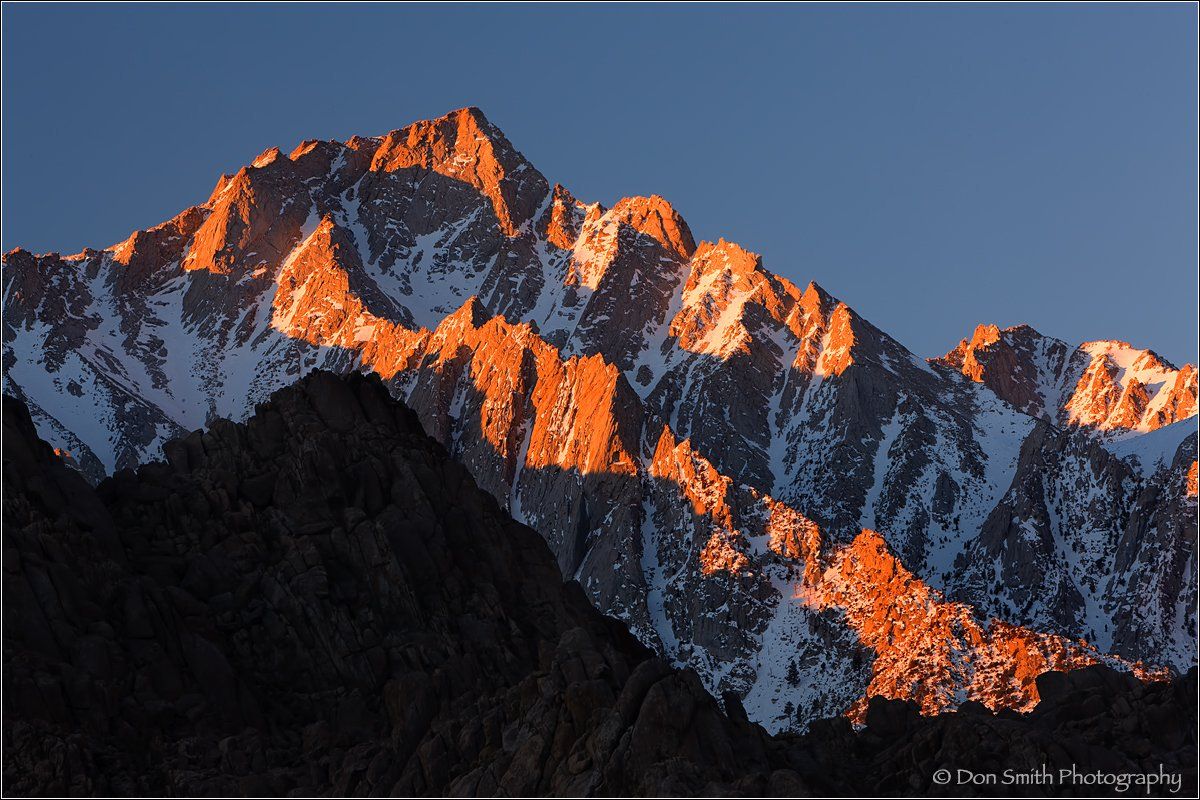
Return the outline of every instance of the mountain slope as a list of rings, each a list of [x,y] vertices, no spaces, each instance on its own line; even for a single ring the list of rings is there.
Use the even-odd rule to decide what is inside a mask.
[[[864,706],[865,731],[856,735],[845,720],[821,722],[812,736],[771,738],[747,721],[735,697],[725,697],[725,714],[690,672],[675,672],[587,602],[575,583],[562,584],[552,555],[536,533],[513,521],[374,379],[317,373],[276,394],[242,425],[224,422],[167,444],[168,461],[121,473],[94,490],[38,440],[23,405],[4,397],[5,680],[4,789],[17,794],[347,795],[862,794],[877,790],[929,792],[934,769],[947,762],[971,769],[1058,767],[1126,772],[1169,771],[1186,791],[1195,785],[1195,671],[1181,682],[1146,684],[1099,667],[1038,677],[1041,702],[1030,715],[992,715],[976,707],[942,717],[918,718],[916,706],[876,698]]]
[[[512,521],[378,384],[317,374],[275,396],[241,427],[226,423],[169,444],[169,461],[122,473],[93,492],[38,443],[23,408],[4,398],[5,541],[5,785],[6,791],[218,795],[306,793],[427,795],[696,793],[744,782],[747,791],[802,791],[795,774],[773,774],[762,730],[726,717],[692,675],[673,672],[618,626],[595,611],[574,584],[563,584],[547,547],[534,532]]]
[[[977,610],[977,617],[1098,643],[1103,652],[1182,669],[1194,664],[1195,526],[1181,476],[1193,435],[1149,470],[1095,444],[1086,431],[1056,430],[1061,452],[1032,453],[1048,436],[1037,421],[952,365],[924,362],[814,283],[801,288],[766,270],[759,257],[730,242],[696,243],[681,216],[663,198],[626,198],[609,209],[580,202],[542,177],[477,109],[466,109],[375,138],[303,143],[287,155],[273,148],[218,184],[208,202],[108,249],[65,257],[13,251],[5,257],[5,388],[23,398],[46,437],[92,477],[154,457],[168,439],[221,418],[242,419],[272,391],[315,369],[375,371],[500,504],[547,539],[565,575],[577,578],[592,601],[678,663],[694,666],[712,690],[743,694],[758,722],[786,728],[785,704],[804,708],[800,721],[845,710],[867,690],[871,658],[836,615],[791,602],[794,579],[780,577],[762,540],[771,507],[785,507],[821,532],[822,549],[850,546],[866,528],[879,532],[898,565],[945,599]],[[1095,569],[1134,569],[1173,577],[1157,587],[1156,613],[1140,618],[1142,582],[1122,572],[1109,591],[1095,586]],[[784,681],[792,663],[814,680]],[[914,683],[948,684],[918,671]]]

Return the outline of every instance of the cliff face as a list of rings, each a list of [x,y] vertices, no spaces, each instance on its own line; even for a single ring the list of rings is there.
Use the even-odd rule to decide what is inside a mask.
[[[1139,421],[1109,432],[1053,415],[1083,375],[1079,352],[988,330],[954,358],[927,363],[815,284],[800,287],[770,272],[759,256],[729,241],[696,243],[682,216],[660,196],[625,198],[610,208],[584,203],[545,179],[476,108],[374,137],[304,142],[288,153],[273,148],[218,184],[206,202],[108,249],[65,256],[14,251],[4,257],[4,362],[7,389],[24,400],[41,433],[91,479],[162,456],[164,443],[220,419],[244,420],[258,401],[315,369],[377,373],[498,504],[547,540],[564,575],[578,580],[589,599],[674,663],[694,667],[710,691],[738,693],[756,721],[778,730],[849,709],[874,685],[898,694],[957,697],[974,679],[964,672],[924,673],[916,660],[903,680],[871,683],[872,656],[838,615],[796,587],[816,563],[875,530],[898,566],[946,602],[969,608],[979,624],[1001,623],[1092,645],[1099,655],[1184,670],[1195,663],[1196,527],[1183,478],[1194,466],[1194,371],[1179,369],[1168,393],[1163,368],[1117,347],[1097,354],[1086,406],[1108,422]],[[805,540],[816,530],[818,545],[784,559],[767,542]]]
[[[1043,764],[1115,771],[1168,770],[1194,787],[1196,678],[1147,684],[1100,667],[1038,677],[1039,703],[1030,715],[991,714],[977,705],[939,718],[918,716],[926,702],[863,701],[859,734],[845,720],[820,722],[808,737],[772,737],[748,721],[735,695],[715,702],[694,672],[674,670],[589,603],[576,583],[562,583],[557,562],[540,535],[509,518],[377,379],[317,373],[275,395],[242,424],[223,422],[166,444],[166,460],[119,473],[93,489],[38,439],[25,407],[7,396],[4,402],[4,789],[14,794],[318,794],[483,795],[702,794],[791,795],[933,790],[933,771],[947,762],[969,769],[1032,769]],[[697,505],[723,516],[718,500],[730,487],[679,444],[663,438],[658,463],[684,481]],[[833,576],[807,579],[846,583],[863,571],[885,571],[913,591],[912,579],[890,565],[882,544],[864,533]],[[816,544],[819,530],[769,501],[771,551],[794,559]],[[713,573],[739,569],[738,558],[710,541],[703,564]],[[878,613],[851,611],[854,620],[882,619]]]

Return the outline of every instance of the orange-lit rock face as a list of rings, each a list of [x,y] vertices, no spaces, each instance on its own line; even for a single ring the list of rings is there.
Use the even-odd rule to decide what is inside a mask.
[[[1145,415],[1150,399],[1146,386],[1136,378],[1130,378],[1126,384],[1112,410],[1102,424],[1107,427],[1127,429],[1135,429],[1141,425],[1142,420]]]
[[[201,270],[218,275],[229,275],[236,268],[242,273],[250,272],[258,265],[279,265],[297,239],[310,210],[288,202],[289,185],[293,180],[289,164],[274,158],[264,161],[260,156],[257,167],[244,168],[220,186],[209,203],[211,211],[196,231],[181,266],[187,271]]]
[[[978,700],[993,709],[1030,710],[1038,701],[1036,677],[1047,670],[1070,670],[1100,662],[1129,667],[1145,679],[1161,678],[1167,673],[1150,671],[1101,654],[1089,644],[993,620],[985,623],[969,605],[947,601],[900,563],[879,533],[865,529],[848,545],[826,549],[819,526],[786,504],[762,496],[765,511],[761,528],[750,528],[753,535],[765,538],[765,553],[756,551],[743,534],[745,522],[730,505],[734,487],[685,441],[681,442],[666,428],[658,439],[650,469],[652,476],[673,483],[687,500],[693,514],[709,521],[705,541],[694,557],[703,576],[727,575],[754,581],[774,558],[800,566],[799,579],[792,586],[793,596],[815,611],[835,612],[874,656],[865,692],[845,711],[852,720],[862,723],[870,696],[912,700],[928,715],[951,710],[967,699]]]
[[[855,342],[855,337],[851,322],[853,314],[845,304],[839,303],[830,319],[828,342],[822,353],[818,366],[817,373],[823,375],[841,375],[854,361],[852,353]]]
[[[621,281],[620,289],[627,294],[632,280],[658,280],[665,277],[663,263],[683,263],[695,248],[691,233],[684,221],[667,202],[658,196],[623,198],[610,210],[596,204],[581,206],[563,191],[556,190],[547,221],[547,232],[553,244],[572,250],[564,282],[568,286],[601,293],[614,291],[612,280]]]
[[[1152,409],[1146,420],[1147,427],[1154,429],[1182,420],[1190,418],[1197,414],[1197,368],[1191,364],[1185,364],[1177,373],[1165,400]]]
[[[390,172],[414,167],[435,172],[467,183],[480,191],[490,200],[501,229],[507,236],[515,236],[536,209],[528,207],[521,188],[525,179],[533,179],[536,172],[509,146],[501,133],[492,126],[476,108],[466,108],[436,120],[419,122],[389,134],[375,153],[371,166],[373,172]]]
[[[1023,325],[1001,330],[995,325],[978,325],[970,339],[963,339],[955,349],[935,361],[956,369],[973,381],[985,384],[1011,405],[1029,415],[1058,420],[1064,383],[1074,382],[1081,367],[1081,357],[1064,343],[1042,335],[1028,326]]]
[[[697,248],[691,232],[685,221],[666,200],[656,194],[650,197],[631,197],[620,200],[612,209],[612,213],[615,218],[657,241],[681,259],[689,259]]]
[[[761,257],[723,239],[715,244],[704,242],[695,251],[691,258],[689,274],[683,290],[682,306],[670,323],[669,332],[684,350],[726,358],[735,352],[746,352],[751,333],[747,330],[745,316],[748,304],[762,308],[777,320],[781,320],[794,300],[787,292],[791,286],[769,274],[761,266]]]
[[[702,550],[700,558],[700,569],[703,574],[708,575],[718,572],[724,572],[736,575],[743,573],[750,565],[750,559],[737,548],[735,539],[728,535],[726,531],[717,529],[712,534]]]
[[[847,547],[833,556],[833,563],[823,576],[824,590],[819,595],[825,603],[844,609],[847,621],[876,656],[868,695],[915,700],[925,713],[936,713],[953,707],[961,689],[972,699],[979,699],[991,707],[1024,708],[1037,700],[1033,678],[1052,663],[1030,637],[1015,639],[1004,625],[985,632],[963,605],[943,602],[928,587],[900,565],[877,532],[866,530]],[[849,713],[858,720],[865,711],[865,697]]]
[[[636,434],[632,426],[623,425],[627,413],[620,402],[629,395],[619,371],[598,356],[572,358],[566,362],[560,379],[543,385],[534,392],[534,407],[547,410],[535,423],[531,437],[527,464],[534,466],[552,465],[574,469],[584,474],[602,472],[631,475],[637,473]]]
[[[1186,493],[1189,498],[1197,499],[1198,489],[1197,466],[1197,461],[1193,460],[1188,470],[1186,478]]]
[[[718,473],[710,463],[694,451],[688,441],[678,441],[668,427],[663,426],[649,469],[651,476],[671,481],[678,485],[684,496],[689,501],[694,513],[707,515],[723,526],[732,527],[732,517],[727,501],[727,494],[732,483],[731,479]]]
[[[818,526],[793,508],[765,496],[760,499],[766,511],[761,527],[751,531],[766,540],[766,553],[757,553],[744,534],[744,523],[732,506],[733,485],[689,445],[663,428],[648,472],[657,479],[669,481],[687,499],[691,512],[711,524],[696,557],[702,576],[725,574],[746,580],[760,574],[773,557],[800,566],[800,578],[792,587],[793,595],[815,611],[836,611],[874,658],[866,691],[846,711],[853,721],[862,722],[870,696],[915,701],[927,715],[954,709],[965,699],[978,700],[993,709],[1029,710],[1038,702],[1036,677],[1047,670],[1070,670],[1100,662],[1130,667],[1145,679],[1163,677],[1166,672],[1152,672],[1104,655],[1086,643],[993,620],[984,623],[970,606],[948,601],[902,565],[879,533],[865,529],[848,545],[826,549]]]
[[[1002,330],[993,325],[979,325],[970,340],[965,339],[947,355],[935,361],[957,369],[972,380],[988,385],[1003,399],[1025,413],[1045,418],[1056,424],[1086,428],[1102,433],[1129,431],[1150,431],[1196,415],[1197,390],[1196,368],[1189,364],[1178,370],[1151,351],[1134,349],[1129,343],[1114,341],[1087,342],[1076,349],[1023,325]]]
[[[521,463],[509,463],[507,470],[510,474],[518,468],[575,470],[581,474],[636,475],[637,418],[624,403],[628,392],[619,371],[597,356],[562,359],[557,350],[544,342],[526,325],[512,325],[500,317],[490,317],[474,297],[424,339],[416,356],[418,392],[436,391],[440,399],[419,398],[418,405],[445,409],[453,416],[456,403],[465,409],[477,410],[481,441],[514,460],[527,432]],[[474,396],[464,401],[463,392]]]
[[[833,319],[838,310],[843,304],[837,302],[815,283],[810,283],[801,295],[798,304],[788,318],[788,327],[801,342],[791,367],[804,373],[823,374],[826,351],[834,338],[832,333]],[[847,344],[847,337],[844,332],[838,337],[842,345]],[[852,330],[848,338],[851,348],[853,343]],[[839,358],[831,358],[830,362],[837,362]]]
[[[118,278],[118,290],[129,291],[146,284],[154,273],[159,272],[162,266],[180,259],[189,240],[203,223],[209,212],[204,207],[194,207],[188,209],[169,221],[144,231],[138,231],[112,249],[114,261],[123,266]]]
[[[544,220],[546,238],[553,245],[563,250],[568,250],[572,248],[579,236],[587,208],[581,204],[561,185],[555,184],[551,206]]]
[[[711,531],[699,555],[699,567],[704,576],[719,572],[739,575],[749,568],[750,560],[746,552],[746,543],[735,524],[728,496],[733,482],[728,477],[720,475],[710,463],[695,452],[687,441],[677,442],[670,429],[664,426],[649,467],[649,474],[654,478],[670,482],[689,504],[693,515],[709,519]]]
[[[915,701],[927,715],[951,710],[965,699],[978,700],[993,709],[1029,710],[1038,702],[1035,677],[1048,670],[1068,671],[1099,662],[1122,663],[1117,659],[1102,656],[1090,645],[1050,634],[1038,633],[994,619],[983,625],[968,606],[946,601],[898,562],[879,533],[866,529],[850,544],[831,553],[823,573],[806,572],[806,581],[795,588],[796,595],[819,607],[840,610],[859,638],[875,655],[868,692],[847,711],[852,720],[861,722],[871,695]],[[1143,678],[1163,678],[1166,673],[1145,671],[1139,664],[1132,667]]]
[[[398,315],[385,298],[374,298],[384,316],[374,313],[354,289],[356,274],[361,275],[362,265],[349,234],[327,217],[296,248],[284,262],[276,280],[276,287],[272,302],[272,328],[290,337],[323,347],[336,347],[357,355],[361,363],[386,378],[414,365],[417,349],[427,337],[426,331],[412,331],[391,320]]]
[[[624,226],[620,220],[597,204],[592,204],[583,208],[579,234],[569,261],[564,283],[569,287],[585,289],[584,296],[596,292],[620,256],[620,244]]]
[[[1117,430],[1149,431],[1195,415],[1197,391],[1196,370],[1192,364],[1178,370],[1151,351],[1134,349],[1128,343],[1109,341],[1084,343],[1080,349],[1090,357],[1091,361],[1065,405],[1067,421],[1072,424],[1095,428],[1102,431]]]
[[[977,382],[983,382],[985,371],[985,365],[979,361],[978,354],[982,351],[990,348],[998,343],[1000,339],[1000,329],[995,325],[981,325],[977,326],[970,340],[962,340],[957,348],[948,355],[947,359],[956,361],[964,375]]]
[[[822,608],[823,604],[816,594],[821,583],[821,558],[822,538],[820,529],[817,524],[786,504],[765,497],[769,510],[766,526],[769,551],[785,560],[803,565],[803,578],[797,589],[814,608]]]

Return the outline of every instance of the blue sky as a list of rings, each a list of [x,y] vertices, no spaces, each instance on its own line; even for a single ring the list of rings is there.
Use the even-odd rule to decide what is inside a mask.
[[[922,356],[946,351],[979,322],[1026,323],[1069,341],[1123,338],[1179,362],[1196,360],[1196,7],[1192,4],[1086,6],[392,6],[3,7],[3,247],[73,252],[85,246],[106,246],[206,198],[220,173],[233,171],[273,144],[288,149],[304,138],[377,134],[466,105],[479,105],[542,172],[588,202],[656,192],[673,201],[700,240],[724,237],[762,254],[768,267],[800,283],[816,280]]]

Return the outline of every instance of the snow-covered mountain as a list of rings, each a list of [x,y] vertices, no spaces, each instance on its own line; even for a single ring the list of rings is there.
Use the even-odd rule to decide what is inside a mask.
[[[1088,342],[1073,348],[1062,341],[1042,334],[1025,324],[1002,330],[993,325],[979,325],[970,340],[964,338],[956,348],[936,361],[960,370],[970,379],[985,384],[1015,408],[1059,426],[1083,427],[1106,439],[1120,438],[1131,433],[1144,433],[1196,416],[1197,370],[1192,364],[1179,369],[1150,350],[1137,349],[1125,342],[1108,340]]]
[[[594,603],[679,663],[694,667],[713,691],[737,691],[754,718],[774,729],[860,708],[867,693],[914,698],[932,712],[973,696],[995,706],[1026,707],[1036,698],[1036,673],[1104,659],[1183,669],[1196,662],[1195,372],[1113,343],[1061,348],[1028,329],[986,330],[943,358],[926,363],[814,283],[802,289],[765,268],[760,257],[731,242],[696,243],[683,218],[662,197],[626,198],[610,208],[583,203],[542,176],[477,109],[465,109],[375,138],[303,142],[287,155],[273,148],[218,184],[207,202],[109,248],[65,256],[12,251],[4,256],[4,388],[25,400],[42,434],[92,478],[154,458],[186,458],[165,442],[220,417],[242,419],[271,392],[315,368],[376,371],[493,496],[547,539],[565,575],[578,580]],[[1154,430],[1153,459],[1127,441],[1111,442],[1096,432]],[[363,463],[362,492],[381,491]]]

